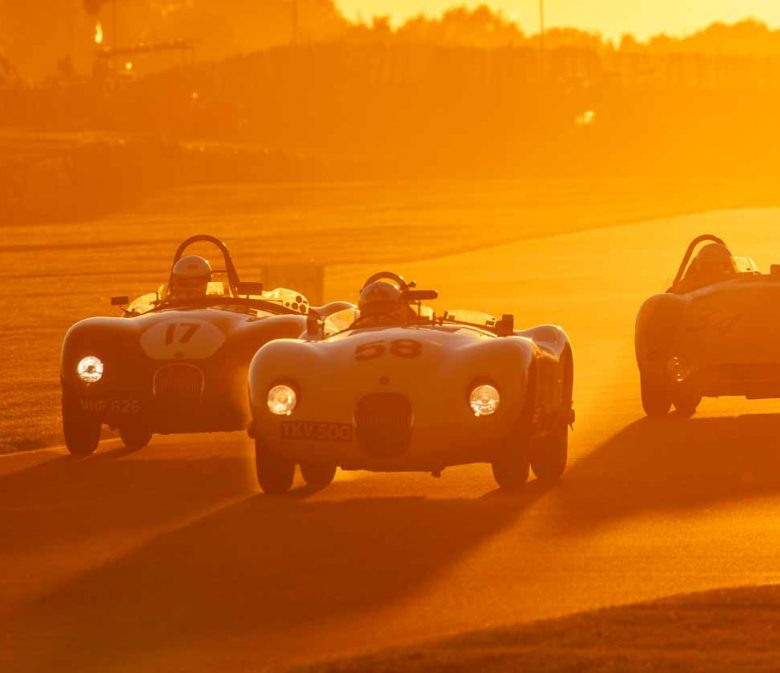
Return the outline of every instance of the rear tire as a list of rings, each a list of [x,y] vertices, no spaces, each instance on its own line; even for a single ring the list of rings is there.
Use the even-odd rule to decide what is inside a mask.
[[[99,444],[102,422],[91,414],[86,413],[79,408],[75,400],[71,400],[63,394],[62,405],[63,432],[67,449],[73,456],[80,457],[88,456],[95,452]]]
[[[301,463],[300,468],[301,474],[306,484],[315,487],[325,487],[332,483],[338,468],[334,465],[316,463]]]
[[[672,405],[672,401],[670,392],[667,386],[650,381],[645,375],[640,375],[642,407],[649,418],[662,418],[666,416],[670,410]]]
[[[295,469],[295,463],[277,454],[268,448],[261,438],[255,436],[255,452],[257,480],[263,492],[270,495],[286,493],[291,487],[294,479]]]
[[[119,434],[126,448],[133,450],[138,450],[144,448],[150,441],[152,437],[152,433],[142,425],[119,426]]]

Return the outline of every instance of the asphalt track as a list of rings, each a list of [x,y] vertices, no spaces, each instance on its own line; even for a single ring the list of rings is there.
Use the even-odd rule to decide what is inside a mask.
[[[240,434],[155,438],[149,448],[130,454],[117,440],[105,441],[95,456],[79,462],[59,448],[0,457],[0,671],[247,671],[345,655],[467,630],[555,616],[592,608],[721,587],[780,582],[780,403],[726,399],[705,401],[695,419],[652,422],[642,419],[632,345],[633,320],[641,299],[669,283],[688,238],[708,230],[725,237],[737,254],[752,254],[763,267],[780,260],[780,214],[776,211],[744,211],[698,215],[540,239],[400,267],[400,272],[442,292],[439,306],[515,313],[520,326],[552,321],[567,327],[575,346],[577,420],[569,469],[562,483],[546,491],[532,482],[521,496],[497,492],[487,465],[447,469],[440,480],[427,475],[341,473],[332,487],[316,492],[299,485],[288,498],[260,496],[254,480],[250,441]],[[352,296],[370,268],[331,268],[327,287],[330,296]]]

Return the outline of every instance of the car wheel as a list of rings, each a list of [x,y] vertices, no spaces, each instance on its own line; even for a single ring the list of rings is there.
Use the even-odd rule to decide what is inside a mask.
[[[665,385],[650,381],[646,376],[640,374],[641,384],[641,396],[643,409],[649,418],[661,418],[666,416],[671,409],[672,401],[670,392]]]
[[[255,436],[255,448],[256,470],[258,482],[263,492],[267,494],[281,494],[287,492],[291,487],[294,479],[295,463],[279,455],[268,448],[261,438]]]
[[[492,463],[492,470],[494,478],[500,488],[508,490],[519,490],[525,485],[529,477],[530,459],[530,434],[525,429],[517,435]]]
[[[693,392],[687,391],[681,391],[675,396],[674,403],[674,407],[681,416],[690,417],[695,414],[700,403],[701,403],[702,397]]]
[[[557,481],[563,474],[566,468],[568,457],[568,425],[565,421],[557,421],[549,433],[534,441],[531,456],[531,466],[536,477],[542,482],[549,483]]]
[[[302,463],[300,466],[301,474],[306,484],[316,487],[324,487],[329,485],[333,480],[335,476],[337,468],[333,465],[314,463]]]
[[[145,447],[150,441],[153,435],[144,425],[136,425],[119,426],[119,434],[125,446],[131,450],[137,450]]]
[[[571,352],[567,350],[563,365],[564,370],[560,413],[554,417],[546,433],[532,441],[531,464],[534,473],[539,480],[546,483],[552,483],[561,478],[567,466],[568,456],[569,424],[574,421],[573,404],[573,363]]]
[[[63,432],[67,449],[73,456],[84,457],[93,454],[99,445],[102,422],[93,415],[83,412],[77,405],[74,400],[70,400],[67,396],[63,396],[62,407]]]

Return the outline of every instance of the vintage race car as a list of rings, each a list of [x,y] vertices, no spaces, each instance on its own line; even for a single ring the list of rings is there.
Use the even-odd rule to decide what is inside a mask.
[[[97,448],[102,424],[117,429],[127,447],[140,448],[148,443],[153,433],[213,432],[247,429],[250,417],[245,388],[248,365],[258,348],[272,339],[297,337],[304,331],[309,307],[306,298],[293,290],[280,289],[264,292],[261,283],[241,282],[225,244],[213,237],[199,234],[184,241],[175,253],[174,268],[192,243],[213,244],[225,264],[213,273],[223,278],[206,283],[202,297],[181,302],[171,293],[171,280],[157,291],[129,303],[127,297],[114,297],[111,304],[123,306],[124,317],[93,317],[74,324],[65,335],[61,358],[62,406],[64,438],[70,453],[81,456],[90,454]]]
[[[694,414],[703,396],[743,396],[751,399],[780,397],[780,287],[780,267],[773,266],[769,275],[762,274],[750,257],[734,257],[720,238],[709,234],[695,238],[689,246],[673,283],[666,293],[653,296],[644,303],[637,317],[635,339],[636,355],[640,373],[642,405],[649,417],[664,417],[673,405],[681,415],[689,416]]]
[[[322,320],[312,311],[305,340],[277,340],[262,347],[253,359],[249,374],[249,391],[254,423],[257,475],[262,490],[273,494],[290,489],[297,463],[307,484],[325,486],[333,479],[336,470],[428,471],[438,476],[446,466],[479,462],[490,462],[499,486],[516,489],[527,482],[530,465],[539,479],[556,480],[564,471],[567,460],[569,426],[575,417],[572,407],[573,363],[571,344],[563,329],[551,325],[515,332],[511,314],[500,319],[470,311],[446,311],[439,317],[421,301],[438,297],[435,291],[420,291],[396,274],[383,272],[369,278],[364,289],[381,280],[398,287],[406,310],[405,317],[377,325],[352,307]]]

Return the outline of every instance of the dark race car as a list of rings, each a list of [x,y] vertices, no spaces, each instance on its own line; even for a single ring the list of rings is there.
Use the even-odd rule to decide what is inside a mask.
[[[720,238],[709,234],[695,238],[689,246],[673,283],[666,293],[653,296],[640,308],[636,324],[636,355],[640,371],[642,403],[647,416],[664,417],[673,404],[681,415],[692,416],[704,396],[744,396],[751,399],[780,397],[780,319],[777,308],[780,304],[780,268],[773,266],[770,274],[761,274],[751,258],[734,256]]]
[[[111,304],[123,306],[124,317],[94,317],[78,322],[68,330],[63,343],[61,363],[63,431],[67,447],[73,455],[85,456],[95,451],[103,424],[116,428],[127,447],[139,448],[147,444],[153,434],[245,430],[250,418],[247,401],[246,382],[248,364],[259,347],[273,339],[298,337],[306,327],[307,299],[293,290],[277,289],[266,293],[260,283],[241,282],[226,245],[212,236],[200,235],[184,240],[175,253],[170,279],[158,291],[129,302],[127,297],[114,297]],[[213,269],[203,257],[183,254],[192,244],[206,242],[216,247],[225,268]]]

